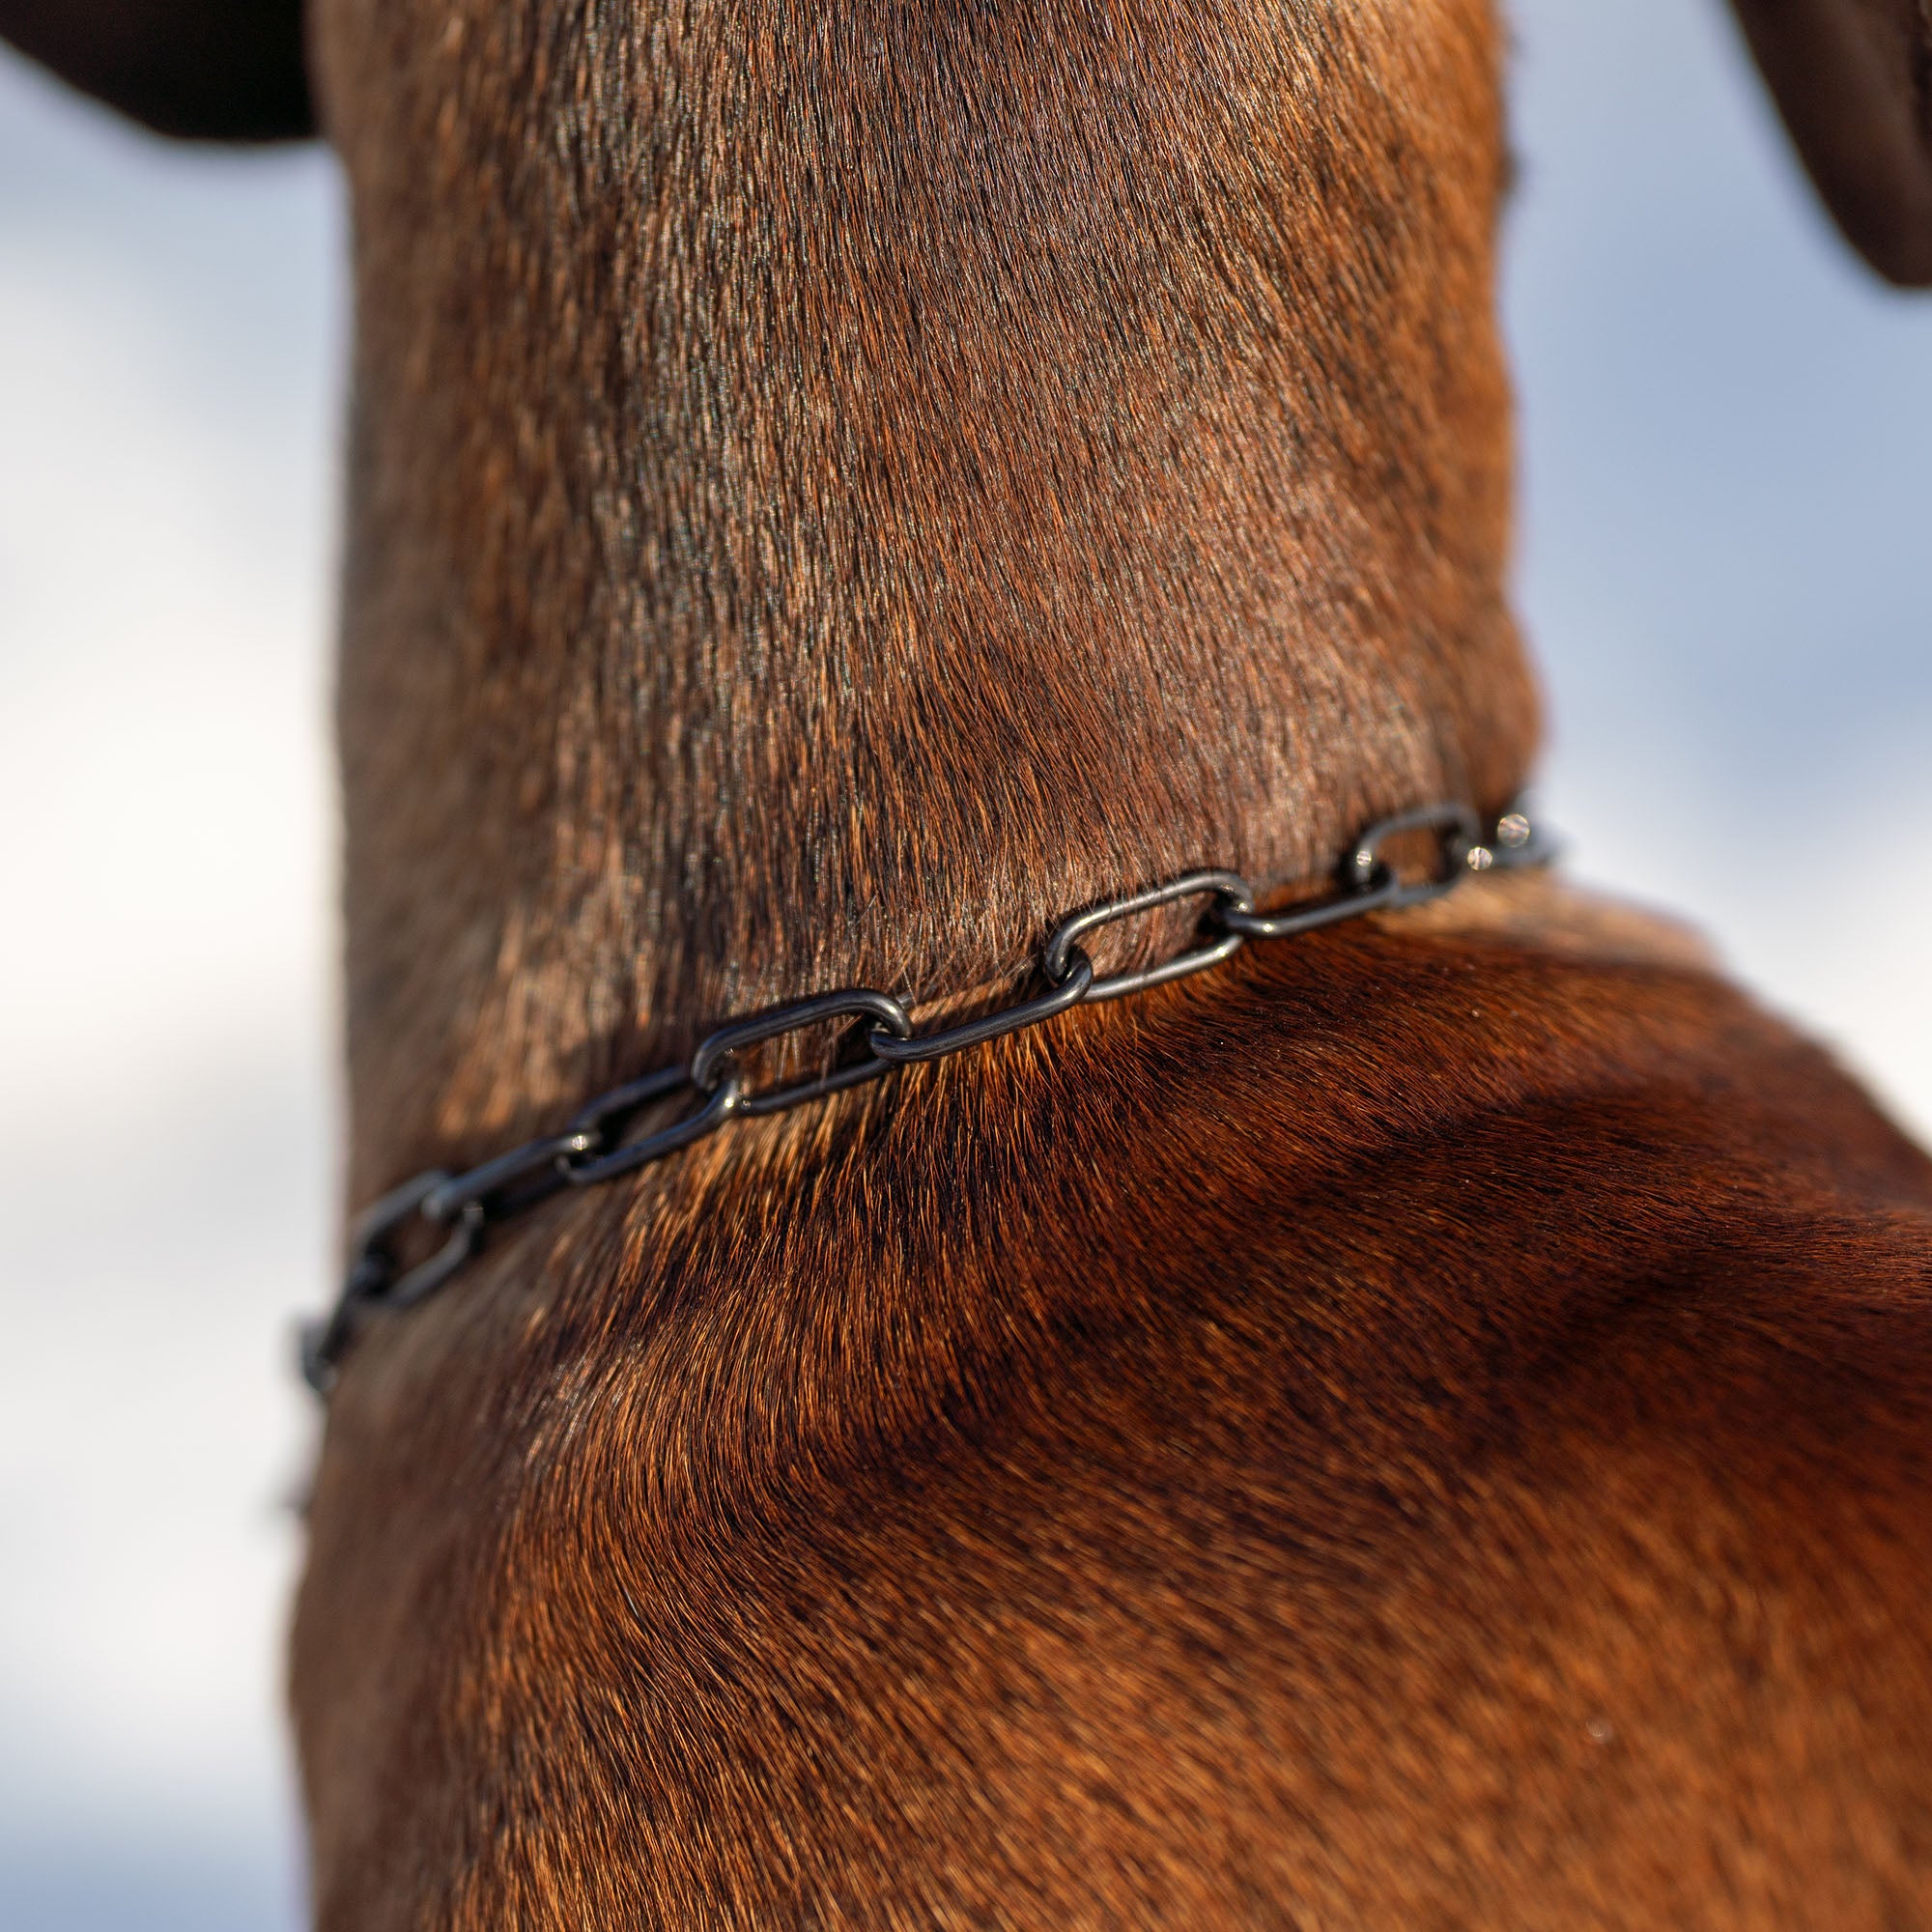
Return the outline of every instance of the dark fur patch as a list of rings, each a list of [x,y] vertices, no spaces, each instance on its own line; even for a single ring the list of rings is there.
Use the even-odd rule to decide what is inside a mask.
[[[298,139],[315,133],[314,114],[307,81],[301,0],[0,0],[0,38],[74,86],[159,133],[191,139],[252,142]]]

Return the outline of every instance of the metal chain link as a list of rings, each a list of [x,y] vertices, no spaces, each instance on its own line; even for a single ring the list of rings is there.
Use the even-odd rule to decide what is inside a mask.
[[[1232,871],[1204,869],[1071,913],[1055,926],[1039,955],[1045,990],[981,1016],[921,1035],[905,1004],[873,988],[849,988],[814,996],[726,1023],[705,1037],[687,1064],[655,1071],[596,1098],[560,1133],[540,1137],[459,1174],[431,1169],[379,1199],[354,1225],[346,1282],[330,1315],[305,1328],[301,1340],[301,1373],[318,1394],[328,1394],[345,1351],[370,1313],[410,1309],[440,1290],[480,1250],[488,1230],[562,1190],[607,1183],[687,1148],[733,1120],[777,1115],[880,1077],[898,1066],[947,1057],[1040,1023],[1078,1005],[1125,997],[1221,964],[1250,941],[1288,938],[1370,913],[1408,907],[1443,895],[1474,871],[1545,863],[1551,854],[1523,811],[1512,809],[1487,829],[1465,805],[1441,805],[1409,811],[1369,826],[1337,869],[1337,890],[1324,898],[1270,913],[1257,912],[1252,887]],[[1192,896],[1208,898],[1195,944],[1176,956],[1149,968],[1098,977],[1080,943],[1104,926]],[[815,1079],[748,1090],[738,1055],[788,1035],[840,1020],[859,1021],[850,1037],[860,1056]],[[1403,879],[1382,853],[1391,840],[1427,832],[1437,839],[1436,864],[1420,877]],[[693,1098],[685,1116],[631,1141],[624,1137],[632,1121],[655,1103],[687,1091]],[[400,1236],[419,1224],[438,1241],[428,1258],[405,1267],[397,1256]]]

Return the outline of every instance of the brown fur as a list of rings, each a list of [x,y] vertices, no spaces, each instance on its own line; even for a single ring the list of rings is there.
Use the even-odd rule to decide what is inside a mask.
[[[1219,981],[1089,1014],[995,1059],[922,1071],[847,1113],[717,1143],[628,1200],[554,1207],[476,1283],[371,1341],[335,1398],[298,1633],[297,1680],[324,1926],[746,1925],[1900,1926],[1925,1914],[1932,1682],[1923,1625],[1932,1171],[1826,1063],[1705,973],[1589,932],[1566,941],[1561,909],[1531,902],[1513,918],[1414,923],[1245,956]]]
[[[1693,963],[1534,884],[1492,884],[1457,916],[1324,938],[702,1150],[610,1197],[554,1204],[460,1292],[368,1339],[332,1406],[294,1677],[324,1925],[1901,1925],[1926,1913],[1932,1656],[1922,1634],[1931,1170],[1829,1065]],[[1295,880],[1375,811],[1447,792],[1497,804],[1528,770],[1534,708],[1504,606],[1509,427],[1490,301],[1501,153],[1493,19],[1481,0],[1391,6],[553,8],[325,1],[317,20],[323,101],[354,185],[360,315],[343,690],[356,1195],[555,1117],[594,1084],[684,1048],[714,1014],[855,980],[923,992],[1010,979],[1058,910],[1206,859]]]
[[[351,1037],[358,1195],[421,1158],[499,1136],[675,1046],[716,1014],[845,980],[959,989],[1022,965],[1048,913],[1215,856],[1259,877],[1306,878],[1369,815],[1427,796],[1506,799],[1527,773],[1534,706],[1504,602],[1509,426],[1490,294],[1502,155],[1492,23],[1480,3],[1336,10],[1264,31],[1249,5],[983,9],[940,5],[514,9],[329,0],[318,13],[320,82],[355,195],[359,325],[342,692],[349,842]]]
[[[1735,0],[1744,30],[1818,191],[1848,238],[1887,278],[1905,286],[1932,286],[1932,0]]]
[[[1227,970],[708,1144],[609,1193],[550,1203],[441,1298],[365,1336],[331,1405],[294,1650],[294,1690],[324,1932],[437,1926],[1903,1927],[1932,1918],[1932,1646],[1926,1639],[1932,1168],[1824,1058],[1725,986],[1684,940],[1525,878],[1483,880],[1448,905],[1243,954]],[[912,993],[1009,983],[1063,909],[1206,860],[1301,882],[1377,811],[1450,794],[1496,807],[1530,770],[1535,704],[1505,607],[1510,431],[1491,302],[1501,150],[1496,23],[1485,0],[1035,2],[316,0],[317,94],[353,187],[358,312],[343,669],[354,1198],[557,1119],[599,1083],[680,1051],[719,1013],[862,979]]]

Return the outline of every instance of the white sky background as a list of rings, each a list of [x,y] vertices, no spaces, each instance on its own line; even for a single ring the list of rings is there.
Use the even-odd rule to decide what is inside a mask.
[[[134,136],[9,62],[0,67],[0,1922],[34,1932],[290,1926],[299,1885],[278,1704],[280,1623],[297,1540],[276,1500],[299,1471],[310,1418],[286,1371],[290,1322],[323,1297],[334,1171],[333,895],[326,664],[343,323],[337,187],[320,154],[245,160],[185,154]],[[1758,987],[1847,1050],[1923,1130],[1932,1122],[1932,653],[1926,649],[1932,495],[1932,303],[1887,296],[1826,235],[1715,0],[1519,0],[1518,134],[1526,166],[1510,245],[1509,308],[1522,394],[1526,507],[1521,603],[1551,689],[1554,741],[1544,796],[1581,873],[1691,912]]]

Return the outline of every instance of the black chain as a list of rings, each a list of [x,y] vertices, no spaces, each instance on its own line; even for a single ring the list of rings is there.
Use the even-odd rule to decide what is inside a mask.
[[[982,1016],[921,1035],[905,1003],[872,988],[852,988],[818,995],[727,1023],[705,1037],[687,1065],[661,1069],[597,1097],[560,1133],[538,1138],[458,1175],[432,1169],[377,1201],[355,1223],[346,1282],[330,1315],[303,1331],[302,1375],[320,1395],[331,1389],[340,1360],[368,1313],[412,1308],[440,1289],[480,1250],[487,1230],[564,1189],[608,1182],[687,1148],[735,1119],[776,1115],[880,1077],[899,1065],[943,1058],[1039,1023],[1079,1004],[1123,997],[1216,966],[1251,941],[1287,938],[1370,913],[1397,909],[1439,897],[1474,871],[1543,863],[1550,854],[1521,810],[1505,812],[1488,830],[1464,805],[1444,805],[1406,812],[1370,826],[1338,868],[1338,888],[1330,896],[1272,913],[1258,913],[1249,883],[1230,870],[1200,870],[1069,915],[1051,932],[1039,958],[1045,991]],[[1079,942],[1105,925],[1192,896],[1208,898],[1196,943],[1164,963],[1099,979]],[[737,1057],[747,1049],[814,1026],[850,1019],[860,1057],[819,1077],[784,1086],[749,1089]],[[1437,840],[1436,865],[1420,878],[1403,879],[1381,854],[1390,840],[1426,831]],[[652,1104],[686,1091],[694,1097],[684,1117],[632,1140],[624,1138],[631,1122]],[[428,1258],[405,1268],[396,1256],[399,1238],[412,1224],[424,1224],[441,1238]]]

